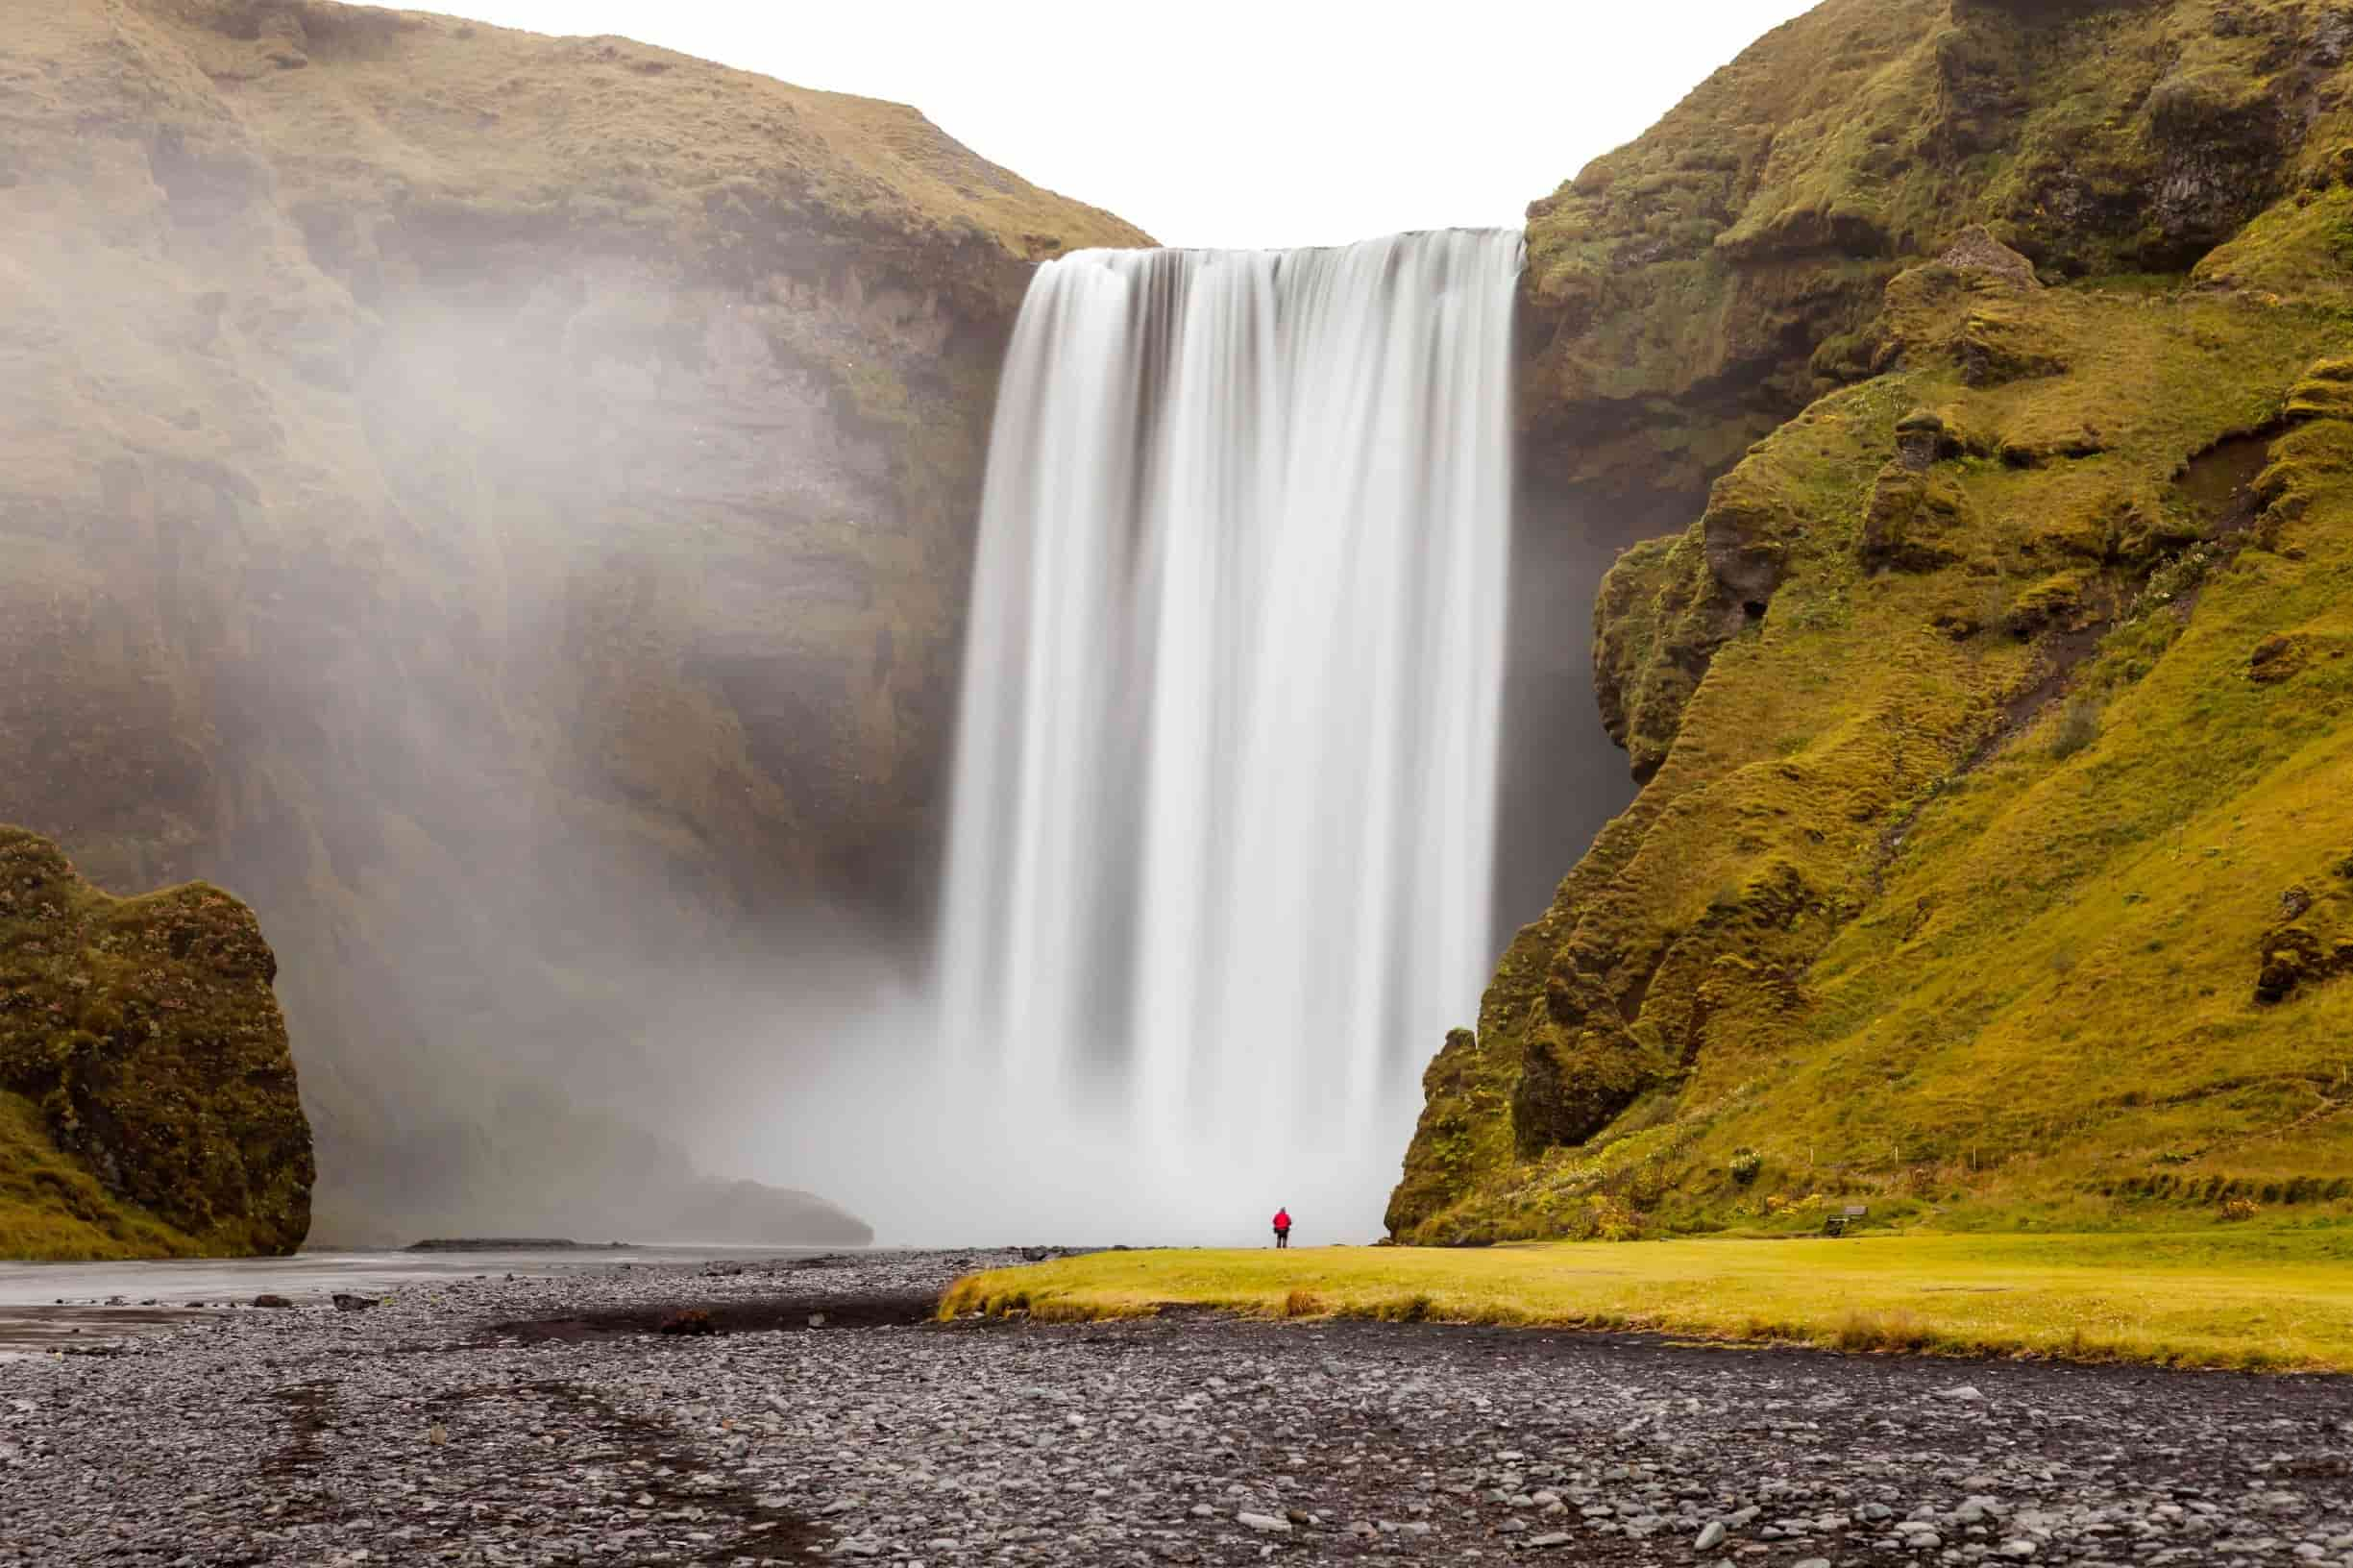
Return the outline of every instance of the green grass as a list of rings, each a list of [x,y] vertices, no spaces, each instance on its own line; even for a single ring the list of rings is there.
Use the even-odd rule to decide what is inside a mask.
[[[1941,1229],[2142,1230],[2205,1223],[2233,1200],[2302,1221],[2353,1219],[2353,963],[2335,959],[2353,899],[2353,803],[2338,784],[2353,755],[2353,422],[2331,416],[2341,382],[2313,360],[2348,331],[2331,312],[2191,295],[2158,304],[2071,290],[2016,291],[1926,267],[1889,290],[1905,368],[1826,398],[1754,449],[1680,540],[1624,554],[1604,589],[1596,633],[1605,707],[1654,777],[1503,958],[1470,1041],[1441,1056],[1388,1220],[1399,1239],[1428,1244],[1806,1228],[1828,1201],[1942,1207]],[[1910,408],[1932,409],[1961,448],[1933,465],[1968,557],[1934,570],[1865,574],[1856,546],[1882,493],[1904,478],[1885,463]],[[1769,615],[1749,625],[1715,563],[1749,552],[1780,564]],[[1959,366],[1973,343],[1994,339],[2069,371],[1975,383]],[[2282,941],[2311,948],[2310,978],[2282,1000],[2258,992],[2257,975]],[[2012,612],[2061,580],[2077,605],[2034,638],[2004,627]],[[2268,504],[2243,533],[2204,540],[2265,453],[2253,493]],[[2069,675],[2051,633],[2070,625],[2105,643]],[[1550,1114],[1608,1088],[1605,1118]],[[1728,1173],[1738,1148],[1759,1157],[1749,1183]],[[2291,404],[2325,411],[2277,434]]]
[[[2023,1357],[2277,1370],[2353,1370],[2353,1226],[2073,1236],[1867,1235],[1841,1240],[1705,1239],[1606,1244],[1539,1243],[1479,1249],[1362,1248],[1107,1253],[966,1277],[943,1297],[941,1314],[1026,1312],[1054,1321],[1151,1314],[1164,1305],[1189,1303],[1267,1317],[1332,1316],[1660,1332],[1711,1339],[1795,1342],[1833,1349]]]
[[[58,1151],[43,1130],[37,1110],[21,1096],[0,1090],[0,1258],[31,1258],[57,1261],[85,1261],[191,1255],[203,1250],[193,1239],[118,1202],[82,1166]]]

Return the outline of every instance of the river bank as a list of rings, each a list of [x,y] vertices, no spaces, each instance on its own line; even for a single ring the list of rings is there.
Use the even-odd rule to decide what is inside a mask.
[[[0,1563],[1229,1563],[1402,1557],[1436,1563],[1535,1558],[1593,1565],[2353,1562],[2353,1381],[1956,1361],[1680,1344],[1654,1337],[1357,1321],[1262,1322],[1195,1312],[1089,1324],[919,1320],[952,1278],[1019,1255],[948,1252],[607,1268],[546,1278],[453,1278],[401,1289],[386,1306],[342,1312],[317,1297],[290,1310],[218,1312],[101,1354],[0,1364]],[[709,1335],[647,1332],[690,1310],[709,1313]]]

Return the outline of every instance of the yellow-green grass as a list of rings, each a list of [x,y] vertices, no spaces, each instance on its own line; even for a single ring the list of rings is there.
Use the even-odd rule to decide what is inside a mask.
[[[1826,398],[1751,453],[1682,539],[1624,557],[1605,591],[1597,645],[1605,695],[1620,695],[1630,744],[1660,770],[1507,954],[1483,1003],[1477,1037],[1440,1056],[1389,1221],[1399,1239],[1437,1243],[1815,1226],[1827,1201],[1943,1207],[1942,1228],[2102,1230],[2195,1223],[2236,1201],[2279,1217],[2344,1219],[2353,1186],[2353,986],[2316,975],[2283,1000],[2257,992],[2270,932],[2297,906],[2318,951],[2353,899],[2353,804],[2336,783],[2353,753],[2353,628],[2342,605],[2353,562],[2353,421],[2316,416],[2277,434],[2292,399],[2329,407],[2336,382],[2311,357],[2346,330],[2332,314],[2187,295],[2159,306],[2096,290],[1953,288],[1925,268],[1889,293],[1917,365]],[[1929,571],[1866,574],[1858,548],[1906,409],[1935,408],[1963,450],[1934,467],[1955,497],[1951,540],[1971,558]],[[2068,576],[2083,585],[2082,634],[2106,633],[2099,652],[2071,674],[2033,641],[1993,628],[2001,612]],[[2253,493],[2281,499],[2246,533],[2169,551],[2131,538],[2219,523],[2207,478],[2243,478],[2245,431],[2270,459]],[[1731,549],[1777,552],[1785,574],[1767,617],[1719,643],[1723,591],[1708,561]],[[1974,386],[1934,346],[1993,337],[1994,322],[2071,369]],[[1607,1125],[1555,1126],[1534,1063],[1559,1083],[1622,1089]],[[2017,462],[1977,453],[2054,453],[2096,427],[2101,453]],[[2047,677],[2069,688],[2037,707],[2030,692]],[[2258,647],[2288,655],[2256,679]]]
[[[0,823],[0,1256],[49,1258],[291,1252],[305,1237],[314,1167],[310,1131],[300,1103],[284,1023],[271,988],[276,963],[250,910],[219,890],[201,883],[118,899],[83,879],[52,842]]]
[[[37,1109],[21,1096],[0,1090],[0,1258],[84,1261],[192,1255],[203,1250],[192,1238],[117,1201],[79,1164],[59,1152],[44,1131]]]
[[[1543,463],[1652,497],[1703,487],[1777,420],[1832,382],[1859,379],[1876,359],[1879,285],[1909,261],[1943,252],[1966,224],[1981,222],[2032,257],[2047,278],[2091,278],[2136,289],[2164,288],[2195,260],[2198,282],[2316,299],[2343,296],[2345,218],[2353,200],[2327,161],[2344,140],[2345,110],[2335,106],[2282,141],[2241,141],[2233,127],[2273,123],[2259,103],[2284,89],[2272,40],[2295,32],[2296,0],[2253,0],[2236,9],[2246,24],[2215,32],[2211,0],[2080,9],[2056,28],[2027,6],[1920,0],[1828,0],[1760,38],[1640,137],[1595,160],[1529,209],[1526,417],[1565,437]],[[2152,216],[2182,136],[2226,166],[2278,165],[2280,179],[2230,184],[2231,213],[2194,238]],[[2056,184],[2090,178],[2108,190],[2152,193],[2109,216],[2046,198]],[[2316,98],[2339,107],[2341,87]]]
[[[1781,1341],[1857,1351],[1888,1350],[2284,1370],[2353,1371],[2353,1226],[2133,1235],[1894,1235],[1802,1240],[1724,1239],[1507,1245],[1480,1249],[1366,1248],[1106,1253],[968,1276],[943,1296],[941,1314],[1026,1312],[1049,1321],[1145,1315],[1178,1303],[1271,1317],[1334,1316],[1654,1332],[1730,1341]]]

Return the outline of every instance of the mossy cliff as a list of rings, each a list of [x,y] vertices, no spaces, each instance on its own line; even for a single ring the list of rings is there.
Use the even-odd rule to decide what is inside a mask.
[[[1477,1020],[1439,1055],[1389,1223],[1423,1241],[1818,1223],[1833,1200],[1962,1224],[2345,1211],[2353,1184],[2353,365],[2345,292],[2353,12],[2245,0],[2103,7],[1833,1],[1768,37],[1649,135],[1538,206],[1531,286],[1553,331],[1532,343],[1532,440],[1601,431],[1582,482],[1636,484],[1638,463],[1681,452],[1679,485],[1729,451],[1696,524],[1622,555],[1600,596],[1594,663],[1604,714],[1646,786],[1507,951]]]
[[[2332,263],[2353,199],[2339,182],[2353,12],[2296,0],[1832,0],[1774,31],[1703,84],[1646,136],[1592,163],[1530,210],[1522,403],[1533,466],[1622,507],[1703,488],[1751,444],[1829,389],[1869,376],[1883,346],[1875,332],[1882,288],[1900,270],[1939,253],[1961,226],[1982,221],[2053,281],[2206,269],[2249,287],[2274,287]]]
[[[423,15],[294,0],[69,0],[13,14],[0,46],[0,814],[57,838],[99,884],[123,891],[204,874],[251,898],[280,941],[285,1000],[323,1155],[322,1231],[339,1237],[497,1223],[498,1166],[440,1158],[499,1140],[491,1109],[508,1087],[559,1083],[582,1105],[617,1115],[677,1082],[680,1004],[772,964],[797,916],[821,898],[901,922],[921,907],[941,813],[962,600],[996,360],[1035,259],[1072,245],[1140,242],[1132,228],[987,164],[906,108],[800,89],[616,39],[554,40]]]
[[[113,899],[85,882],[51,842],[0,825],[0,1257],[81,1258],[293,1251],[308,1230],[312,1151],[283,1022],[271,989],[276,963],[250,910],[221,891],[199,883],[130,899]]]

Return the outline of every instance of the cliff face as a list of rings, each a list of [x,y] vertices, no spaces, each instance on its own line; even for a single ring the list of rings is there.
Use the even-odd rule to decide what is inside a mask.
[[[1831,0],[1775,31],[1707,81],[1644,137],[1595,162],[1531,209],[1522,404],[1535,467],[1632,506],[1648,496],[1703,488],[1752,443],[1826,392],[1870,376],[1884,346],[1875,332],[1881,290],[1900,269],[1939,253],[1961,227],[1982,221],[2053,281],[2189,271],[2305,180],[2329,181],[2353,12],[2277,0],[2190,0],[2160,4],[2069,0]]]
[[[284,1025],[271,989],[276,963],[250,910],[202,883],[120,901],[85,883],[51,842],[0,825],[0,1256],[63,1258],[292,1252],[307,1232],[313,1160]]]
[[[815,899],[902,921],[920,902],[944,779],[964,579],[995,362],[1034,258],[1070,245],[1140,242],[1135,231],[978,160],[908,109],[794,88],[618,40],[551,40],[428,16],[289,0],[77,0],[11,20],[0,68],[0,813],[58,837],[100,883],[131,888],[201,873],[239,888],[281,934],[285,994],[326,1164],[321,1214],[344,1234],[481,1217],[509,1138],[564,1137],[565,1106],[495,1126],[501,1094],[548,1082],[601,1115],[676,1066],[668,1019],[730,953],[751,963]]]
[[[1636,486],[1645,462],[1679,485],[1721,468],[1697,523],[1621,556],[1597,607],[1595,674],[1604,714],[1646,786],[1508,948],[1472,1031],[1455,1034],[1425,1078],[1429,1102],[1389,1213],[1396,1233],[1422,1241],[1819,1222],[1833,1198],[1969,1222],[2103,1223],[2152,1207],[2210,1214],[2240,1204],[2344,1208],[2353,1138],[2342,1044],[2353,1012],[2345,906],[2353,812],[2327,782],[2353,761],[2353,375],[2343,306],[2353,12],[2250,0],[2120,6],[1833,1],[1765,39],[1648,135],[1538,205],[1532,238],[1531,442],[1578,484]]]

